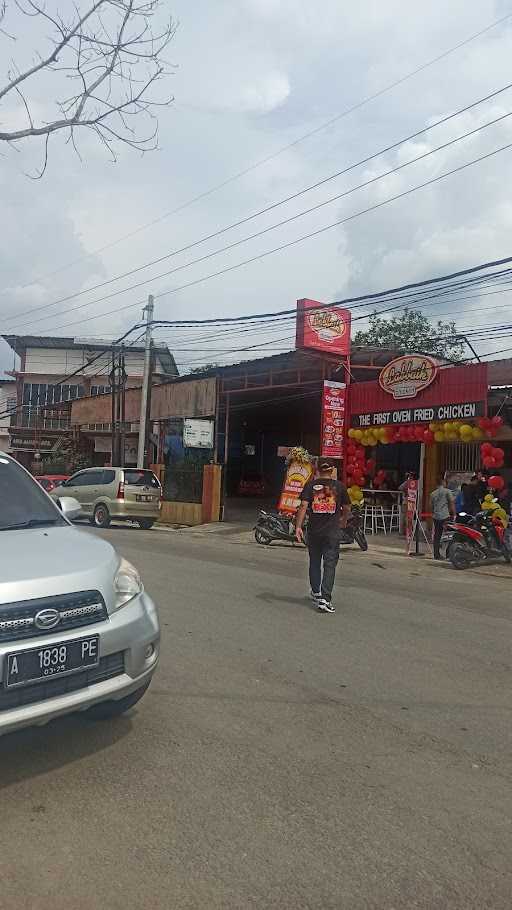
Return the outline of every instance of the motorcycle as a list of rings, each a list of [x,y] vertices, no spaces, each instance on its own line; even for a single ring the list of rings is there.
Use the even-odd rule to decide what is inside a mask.
[[[254,529],[256,542],[261,545],[268,545],[274,540],[282,540],[296,544],[295,520],[287,516],[260,510],[258,521]],[[307,545],[307,521],[302,527],[304,544]]]
[[[486,510],[477,514],[472,522],[464,523],[459,521],[447,523],[446,533],[452,535],[447,548],[447,557],[455,569],[464,569],[498,558],[504,558],[507,563],[511,562],[512,554],[508,547],[503,523]]]
[[[258,521],[254,529],[256,542],[262,545],[268,545],[274,540],[284,540],[288,542],[296,543],[295,528],[295,522],[293,518],[260,510]],[[354,504],[346,528],[341,530],[340,545],[349,544],[356,542],[363,551],[368,550],[368,543],[362,527],[361,509]],[[307,539],[308,529],[306,520],[303,526],[304,543],[307,547]]]
[[[357,543],[361,550],[367,551],[368,547],[368,543],[363,529],[361,509],[358,505],[353,504],[351,508],[351,513],[346,528],[341,530],[341,544],[350,544]]]

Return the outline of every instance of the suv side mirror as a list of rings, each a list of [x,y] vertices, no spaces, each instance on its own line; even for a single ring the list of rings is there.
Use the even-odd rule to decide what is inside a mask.
[[[61,497],[56,500],[58,506],[64,517],[71,521],[72,521],[80,517],[82,510],[80,503],[74,497]]]

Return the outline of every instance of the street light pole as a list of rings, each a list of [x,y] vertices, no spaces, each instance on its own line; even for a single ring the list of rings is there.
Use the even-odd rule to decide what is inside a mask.
[[[148,421],[148,409],[151,398],[150,382],[151,362],[151,351],[152,329],[154,306],[154,300],[153,295],[149,295],[147,304],[144,310],[146,317],[145,353],[144,362],[144,372],[141,399],[141,406],[139,430],[137,468],[143,468],[144,464],[146,441],[146,429]]]

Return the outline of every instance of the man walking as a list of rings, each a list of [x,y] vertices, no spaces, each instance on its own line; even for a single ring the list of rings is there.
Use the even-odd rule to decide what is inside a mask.
[[[436,488],[431,494],[431,505],[434,527],[434,536],[433,540],[434,554],[434,559],[438,560],[441,559],[440,548],[440,544],[445,522],[450,516],[455,517],[454,502],[451,492],[448,490],[445,478],[440,477]]]
[[[344,485],[332,478],[333,464],[327,457],[319,458],[317,476],[306,484],[301,495],[301,504],[297,513],[296,530],[297,540],[303,541],[302,528],[306,514],[309,510],[308,537],[309,563],[309,575],[311,587],[311,595],[321,612],[334,613],[336,609],[332,603],[332,594],[335,578],[336,568],[339,558],[340,530],[346,526],[350,510],[350,500]]]

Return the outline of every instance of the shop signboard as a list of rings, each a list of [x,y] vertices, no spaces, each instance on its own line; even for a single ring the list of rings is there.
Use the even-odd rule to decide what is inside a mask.
[[[313,464],[307,463],[291,462],[287,467],[285,479],[278,505],[279,512],[291,515],[295,515],[300,503],[300,496],[305,485],[309,481],[313,475]]]
[[[185,418],[183,422],[183,446],[190,448],[196,448],[213,449],[214,445],[214,421],[206,419],[195,419]]]
[[[328,352],[342,356],[348,356],[350,352],[350,338],[351,316],[350,311],[336,305],[329,305],[308,299],[297,300],[296,348],[301,349],[305,348]]]
[[[418,372],[408,371],[398,364],[394,373],[388,370],[396,360],[382,370],[381,380],[352,384],[350,400],[350,423],[352,427],[362,429],[383,426],[399,426],[436,421],[470,420],[486,415],[488,382],[486,363],[439,368],[435,371],[426,365]],[[396,391],[403,391],[407,387],[409,397],[400,397]],[[408,361],[414,364],[413,358],[409,356]],[[420,379],[424,384],[419,388]],[[388,371],[383,378],[384,369]]]
[[[331,380],[325,380],[323,390],[322,415],[322,438],[321,455],[336,458],[342,457],[344,432],[346,387],[345,383],[336,382]]]
[[[15,451],[40,452],[50,452],[54,450],[61,441],[64,434],[62,432],[54,436],[44,433],[37,437],[33,434],[25,435],[17,433],[10,436],[10,443],[11,449]]]
[[[438,366],[435,360],[430,356],[413,354],[395,358],[382,369],[379,376],[379,385],[386,392],[392,395],[394,399],[413,398],[421,391],[429,386],[435,380],[438,370]]]

